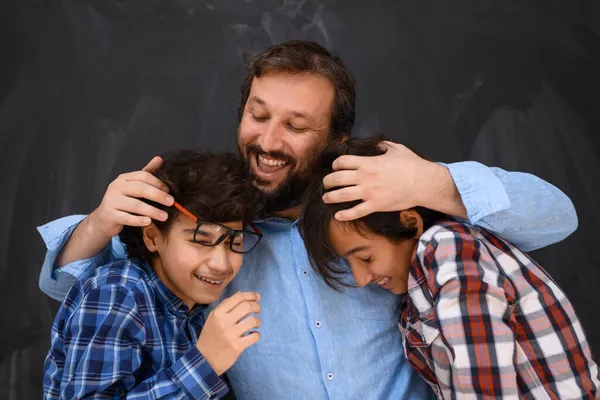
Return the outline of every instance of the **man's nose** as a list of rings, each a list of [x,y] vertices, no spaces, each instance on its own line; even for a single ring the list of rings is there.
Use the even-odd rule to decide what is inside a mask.
[[[260,134],[257,141],[263,151],[266,152],[280,151],[283,146],[282,138],[284,134],[282,127],[279,121],[275,119],[271,119],[264,129]]]

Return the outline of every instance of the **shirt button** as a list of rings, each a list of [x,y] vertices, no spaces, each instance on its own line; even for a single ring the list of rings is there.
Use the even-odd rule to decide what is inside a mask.
[[[321,323],[320,321],[316,321],[315,324],[316,327],[319,328],[321,327]]]
[[[332,379],[333,381],[333,375],[331,372],[327,374],[327,379],[331,381]]]
[[[307,270],[303,270],[303,272],[302,272],[304,276],[308,276],[308,271]]]

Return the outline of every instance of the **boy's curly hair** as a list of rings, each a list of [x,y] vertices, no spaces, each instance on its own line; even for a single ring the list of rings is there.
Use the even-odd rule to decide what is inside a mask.
[[[260,208],[260,203],[257,191],[252,187],[249,181],[245,164],[239,157],[232,153],[216,153],[187,150],[167,152],[162,156],[163,162],[161,167],[154,175],[168,186],[170,193],[176,201],[200,219],[218,223],[240,221],[250,223]],[[151,261],[153,254],[145,246],[142,235],[142,228],[125,226],[119,236],[126,248],[129,258],[134,258]],[[164,221],[152,220],[161,232],[167,232],[180,211],[173,207],[167,207],[155,202],[144,200],[148,203],[168,213],[168,219]]]

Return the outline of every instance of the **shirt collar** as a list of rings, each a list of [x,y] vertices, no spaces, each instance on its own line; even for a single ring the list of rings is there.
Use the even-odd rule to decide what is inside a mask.
[[[257,216],[252,222],[258,225],[281,226],[289,227],[291,225],[297,225],[300,219],[292,220],[275,216]]]
[[[168,308],[173,313],[182,318],[188,317],[192,317],[203,311],[208,306],[197,304],[190,310],[187,305],[166,286],[160,279],[151,264],[145,261],[143,264],[144,268],[156,290],[157,294],[161,301],[161,304]]]

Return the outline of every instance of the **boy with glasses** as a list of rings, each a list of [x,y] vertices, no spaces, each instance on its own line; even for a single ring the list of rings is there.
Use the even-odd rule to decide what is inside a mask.
[[[244,254],[254,249],[263,236],[251,223],[258,203],[255,194],[247,181],[243,163],[233,154],[211,154],[186,151],[166,155],[162,167],[155,176],[169,188],[176,201],[171,208],[154,204],[169,215],[165,221],[154,221],[146,227],[127,227],[120,234],[130,259],[111,262],[97,269],[93,276],[74,285],[61,306],[52,329],[52,345],[45,362],[44,397],[48,399],[95,397],[184,398],[219,399],[229,390],[221,375],[230,368],[244,350],[258,341],[260,320],[251,314],[260,312],[259,295],[253,292],[239,292],[221,302],[204,321],[203,312],[207,305],[219,299],[223,290],[240,269]]]

